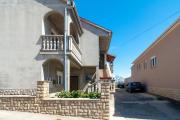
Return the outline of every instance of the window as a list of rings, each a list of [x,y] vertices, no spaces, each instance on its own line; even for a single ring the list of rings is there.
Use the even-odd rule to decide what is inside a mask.
[[[147,69],[147,60],[145,60],[144,63],[144,69]]]
[[[139,65],[139,71],[141,68],[141,62]]]
[[[151,68],[155,68],[157,65],[157,57],[155,56],[151,58],[150,62]]]
[[[139,64],[141,63],[137,64],[137,70],[140,70],[141,68],[141,64]]]
[[[92,80],[92,76],[94,75],[88,74],[85,75],[85,80],[87,81],[91,81]]]

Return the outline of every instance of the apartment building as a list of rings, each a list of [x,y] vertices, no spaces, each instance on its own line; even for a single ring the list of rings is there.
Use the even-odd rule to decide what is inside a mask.
[[[54,91],[67,90],[65,91],[82,90],[90,80],[96,81],[100,79],[99,72],[102,69],[106,69],[107,62],[105,58],[108,52],[111,40],[112,32],[109,30],[93,23],[79,16],[75,4],[73,0],[0,0],[0,17],[1,15],[0,24],[0,55],[0,89],[8,90],[9,89],[34,89],[38,80],[45,80],[50,82],[50,90]]]
[[[132,70],[132,80],[135,81],[139,81],[143,83],[147,86],[147,92],[167,97],[176,100],[180,101],[180,74],[179,76],[180,68],[180,19],[179,19],[171,26],[149,47],[133,62]]]

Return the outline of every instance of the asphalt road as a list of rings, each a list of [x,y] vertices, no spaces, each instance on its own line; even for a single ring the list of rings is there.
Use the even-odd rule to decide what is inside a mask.
[[[116,93],[114,94],[114,98],[112,98],[110,106],[111,108],[111,120],[141,120],[139,119],[148,120],[180,120],[180,104],[178,103],[166,100],[158,100],[156,96],[151,95],[144,93],[129,93],[127,92],[123,89],[118,89]]]

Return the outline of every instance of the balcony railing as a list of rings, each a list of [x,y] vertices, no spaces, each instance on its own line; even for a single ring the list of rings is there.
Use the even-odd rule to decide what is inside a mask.
[[[64,49],[64,36],[62,35],[42,35],[41,38],[41,52],[45,53],[44,52],[48,53],[47,52],[51,54],[51,52],[56,52],[63,51]],[[73,56],[77,58],[80,62],[82,59],[82,54],[80,49],[73,36],[69,36],[68,38],[69,38],[67,42],[67,52],[71,52]]]
[[[61,35],[42,35],[41,38],[42,42],[41,46],[42,44],[41,51],[56,51],[63,50],[63,36]]]
[[[73,36],[69,36],[69,47],[68,47],[71,52],[72,50],[72,52],[81,62],[82,58],[82,54],[80,49]]]

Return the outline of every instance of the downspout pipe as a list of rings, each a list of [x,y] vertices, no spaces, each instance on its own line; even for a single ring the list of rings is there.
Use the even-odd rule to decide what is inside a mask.
[[[65,91],[69,91],[69,87],[67,82],[68,78],[67,73],[67,46],[68,34],[67,36],[68,32],[68,23],[67,19],[68,21],[67,14],[67,9],[69,8],[65,7],[64,16],[64,70],[63,75],[64,73],[63,77],[64,75],[64,87]]]
[[[68,58],[67,53],[67,48],[69,40],[69,36],[68,36],[70,31],[69,27],[69,23],[68,18],[69,20],[68,15],[69,14],[68,11],[69,9],[73,9],[74,8],[74,4],[72,0],[67,0],[67,6],[65,7],[64,14],[64,73],[63,71],[64,81],[65,91],[69,91],[70,89],[70,79],[68,82],[69,77],[68,70],[69,69],[71,68],[68,68],[68,64],[69,64],[67,61]]]
[[[71,69],[67,67],[69,67],[68,64],[69,64],[67,60],[68,59],[67,56],[68,58],[67,53],[67,47],[69,40],[69,35],[68,37],[70,29],[69,28],[69,23],[68,18],[69,20],[68,15],[68,9],[71,8],[72,4],[71,5],[71,0],[67,0],[67,6],[65,7],[64,14],[64,73],[63,71],[64,79],[64,87],[65,91],[70,91],[70,86],[69,73],[69,69]]]

